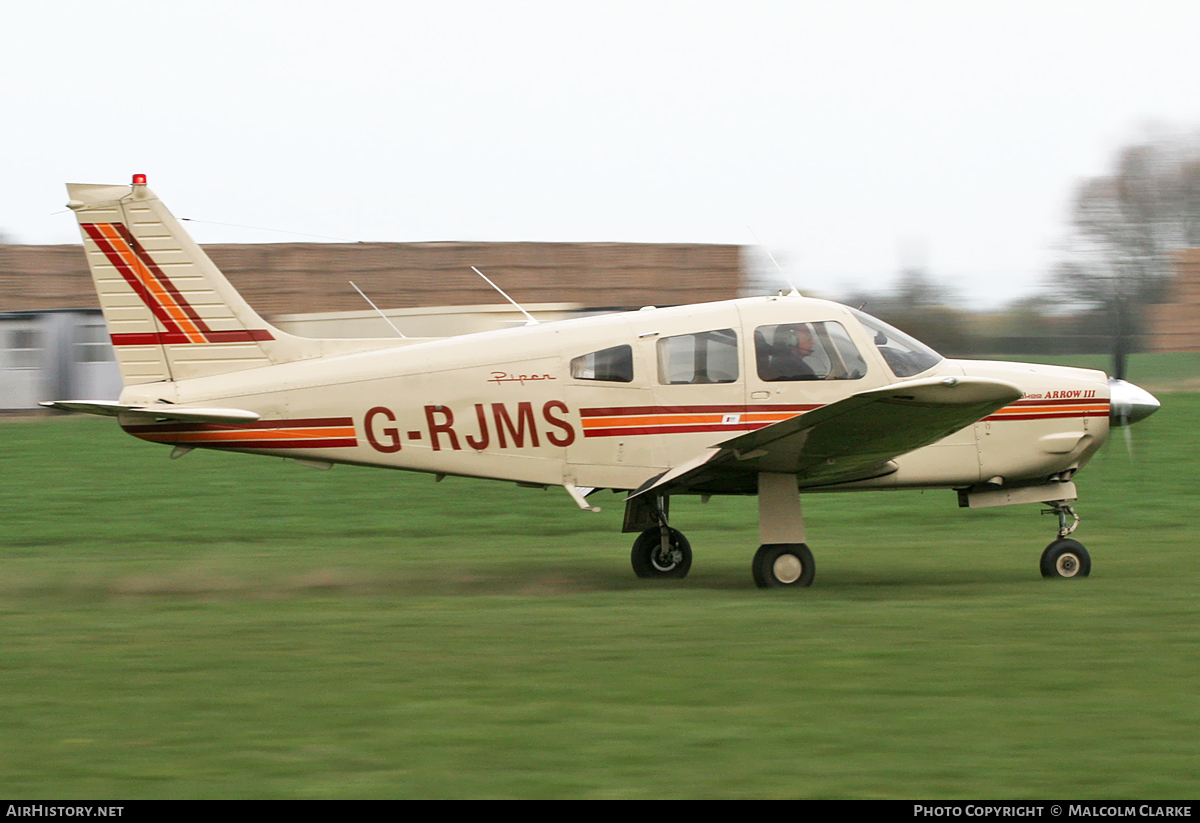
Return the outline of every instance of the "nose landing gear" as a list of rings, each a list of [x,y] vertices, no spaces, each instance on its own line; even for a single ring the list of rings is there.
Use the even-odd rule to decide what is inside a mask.
[[[1073,578],[1089,576],[1091,565],[1090,555],[1081,543],[1068,537],[1078,526],[1080,518],[1068,504],[1055,502],[1045,513],[1055,513],[1059,519],[1058,538],[1046,547],[1040,560],[1040,570],[1043,578]],[[1068,526],[1068,518],[1073,520]]]

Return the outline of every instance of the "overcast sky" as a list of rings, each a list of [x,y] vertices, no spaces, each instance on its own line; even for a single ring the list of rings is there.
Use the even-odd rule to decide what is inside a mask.
[[[151,186],[178,217],[359,240],[625,241],[765,244],[800,288],[827,294],[888,284],[902,264],[920,264],[978,304],[1003,302],[1033,290],[1057,257],[1074,185],[1082,178],[1107,172],[1119,147],[1156,129],[1200,128],[1200,2],[1022,2],[531,2],[93,2],[22,3],[6,11],[2,44],[5,174],[0,230],[22,244],[79,242],[74,220],[63,210],[65,182],[127,183],[132,173],[147,173]],[[202,243],[315,239],[192,222],[193,235]]]

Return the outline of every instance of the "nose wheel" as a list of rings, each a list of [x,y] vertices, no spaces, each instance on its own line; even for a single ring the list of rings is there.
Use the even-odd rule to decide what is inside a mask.
[[[1056,514],[1059,520],[1058,538],[1046,547],[1042,555],[1040,563],[1040,570],[1043,578],[1073,578],[1089,576],[1091,567],[1090,555],[1081,543],[1068,537],[1078,526],[1080,518],[1069,505],[1058,503],[1046,512]]]
[[[1089,554],[1082,544],[1072,539],[1062,538],[1054,541],[1046,548],[1041,557],[1040,568],[1042,576],[1046,578],[1067,578],[1086,577],[1090,574],[1091,562]]]

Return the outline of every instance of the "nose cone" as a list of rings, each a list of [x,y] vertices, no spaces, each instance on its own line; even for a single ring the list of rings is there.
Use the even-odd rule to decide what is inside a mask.
[[[1135,423],[1151,415],[1160,408],[1160,403],[1152,394],[1137,386],[1123,380],[1113,378],[1109,380],[1110,390],[1110,423],[1114,426],[1122,426]]]

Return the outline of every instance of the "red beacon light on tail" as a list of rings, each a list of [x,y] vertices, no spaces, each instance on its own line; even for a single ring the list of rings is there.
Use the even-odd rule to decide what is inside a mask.
[[[137,186],[142,186],[146,185],[147,181],[145,174],[134,174],[132,177],[132,185]]]

